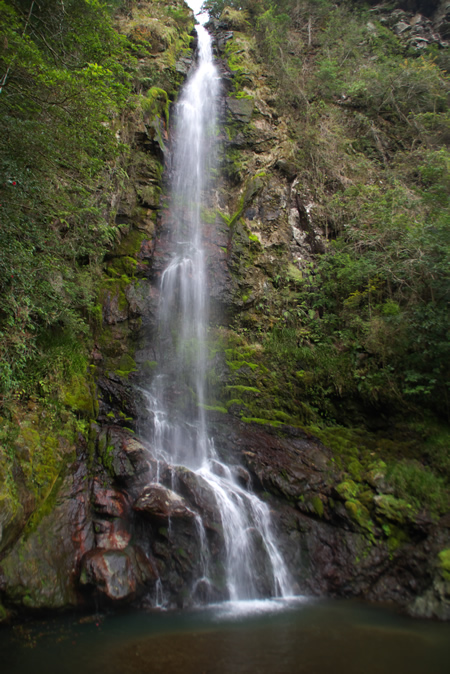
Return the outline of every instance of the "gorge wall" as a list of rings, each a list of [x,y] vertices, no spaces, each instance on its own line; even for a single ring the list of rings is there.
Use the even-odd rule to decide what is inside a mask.
[[[222,75],[222,170],[211,210],[202,214],[208,241],[208,271],[213,310],[209,335],[207,419],[220,457],[242,466],[240,477],[269,503],[279,544],[300,593],[353,596],[396,604],[416,616],[450,618],[450,519],[448,513],[448,430],[440,381],[447,370],[434,373],[436,391],[418,367],[408,385],[415,392],[406,400],[397,375],[417,351],[408,345],[398,318],[413,302],[399,278],[400,266],[394,268],[401,293],[383,269],[368,268],[338,245],[346,230],[353,250],[388,250],[390,233],[358,239],[353,233],[399,209],[399,219],[389,222],[393,236],[413,210],[435,219],[435,231],[441,232],[436,212],[413,195],[414,179],[438,193],[440,210],[445,210],[442,192],[447,111],[442,97],[448,34],[446,3],[424,17],[419,6],[374,7],[361,19],[353,6],[334,5],[318,10],[314,3],[286,4],[284,16],[256,1],[242,11],[226,7],[210,22]],[[0,549],[0,617],[20,611],[130,602],[155,605],[159,600],[159,578],[173,606],[224,597],[219,516],[214,503],[191,471],[177,468],[180,496],[171,492],[171,472],[163,466],[160,489],[146,487],[154,468],[146,443],[145,400],[139,388],[150,381],[155,367],[154,342],[159,277],[167,262],[167,205],[165,196],[171,133],[171,104],[193,61],[192,16],[183,3],[131,2],[116,16],[116,27],[135,46],[134,107],[113,121],[115,134],[132,149],[121,162],[122,180],[111,189],[107,210],[118,235],[103,257],[96,304],[90,317],[89,358],[59,386],[53,404],[26,392],[8,405],[2,465]],[[345,80],[345,63],[362,56],[374,64],[388,48],[402,70],[390,72],[388,87],[362,68],[359,81]],[[205,512],[205,527],[215,564],[213,589],[191,588],[202,562],[193,510]],[[353,40],[340,54],[337,34],[352,15]],[[420,425],[415,423],[426,386],[434,397]],[[423,60],[422,49],[434,49],[431,61]],[[417,162],[429,168],[417,179]]]

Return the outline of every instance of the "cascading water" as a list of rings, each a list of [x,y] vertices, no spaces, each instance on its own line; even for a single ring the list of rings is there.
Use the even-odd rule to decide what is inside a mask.
[[[216,454],[213,441],[208,437],[204,410],[207,351],[208,293],[201,211],[207,207],[217,148],[217,103],[220,90],[220,81],[212,56],[211,39],[205,28],[198,26],[198,64],[186,83],[176,109],[176,127],[172,165],[173,175],[170,210],[172,227],[171,236],[172,257],[161,276],[157,354],[158,370],[148,394],[149,410],[153,420],[152,452],[165,464],[185,466],[196,474],[204,486],[212,492],[220,514],[225,552],[224,564],[228,597],[233,600],[257,598],[265,595],[286,596],[291,594],[289,576],[272,534],[269,510],[266,504],[236,481],[232,468],[222,463]],[[202,570],[197,582],[208,580],[208,543],[201,519],[195,514]],[[265,577],[264,588],[259,586],[255,569],[265,567],[261,574]]]

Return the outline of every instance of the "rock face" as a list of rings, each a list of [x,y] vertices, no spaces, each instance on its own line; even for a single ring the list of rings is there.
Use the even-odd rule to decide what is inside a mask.
[[[15,605],[38,609],[59,609],[79,604],[78,587],[79,564],[84,552],[92,547],[94,538],[89,502],[89,483],[84,457],[80,456],[80,460],[73,465],[71,473],[60,490],[53,508],[49,514],[43,516],[40,522],[20,540],[11,553],[0,562],[0,590]]]

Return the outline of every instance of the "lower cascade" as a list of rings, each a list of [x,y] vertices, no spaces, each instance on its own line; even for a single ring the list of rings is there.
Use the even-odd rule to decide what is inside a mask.
[[[171,170],[172,177],[167,248],[169,261],[161,275],[156,349],[157,369],[146,395],[150,420],[151,480],[140,500],[144,510],[152,500],[166,513],[168,522],[167,535],[171,535],[177,521],[189,521],[198,549],[198,559],[191,582],[192,600],[210,601],[219,598],[227,598],[233,601],[267,597],[285,597],[293,594],[289,575],[272,530],[269,507],[250,490],[249,474],[239,465],[228,465],[221,460],[206,427],[205,406],[207,387],[206,366],[208,355],[207,331],[209,312],[206,243],[201,213],[211,204],[218,143],[217,103],[220,90],[220,79],[213,61],[211,39],[204,26],[198,26],[198,63],[188,79],[176,108],[176,125]],[[164,579],[158,578],[155,605],[164,606]]]

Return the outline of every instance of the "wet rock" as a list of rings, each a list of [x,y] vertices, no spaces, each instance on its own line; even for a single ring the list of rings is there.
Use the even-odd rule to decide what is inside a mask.
[[[131,284],[125,289],[125,294],[128,304],[130,318],[141,316],[148,313],[150,308],[151,298],[149,297],[150,291],[148,283],[142,281],[138,284]]]
[[[221,527],[221,519],[214,494],[211,488],[208,484],[202,477],[183,467],[175,467],[177,482],[177,489],[193,507],[198,512],[202,514],[202,519],[205,527],[215,530]]]
[[[126,416],[128,425],[137,415],[137,407],[139,400],[127,378],[113,372],[108,373],[98,378],[97,383],[102,398],[102,402],[108,406],[108,410],[114,409],[117,410],[117,416],[113,415],[119,424],[125,421],[124,417]],[[104,422],[109,420],[105,409],[105,417]]]
[[[109,550],[122,550],[126,548],[130,542],[131,538],[131,529],[129,523],[121,518],[94,520],[95,544],[97,548]]]
[[[1,506],[0,515],[0,554],[5,552],[8,548],[10,544],[14,542],[18,537],[26,522],[24,506],[9,494],[5,494],[0,501]]]
[[[155,477],[158,469],[156,460],[152,458],[148,448],[133,435],[128,429],[117,426],[108,426],[103,428],[99,435],[98,442],[98,452],[104,466],[112,477],[122,485],[126,485],[131,490],[133,485],[138,486],[142,481],[148,482]]]
[[[415,617],[422,618],[432,618],[442,620],[450,620],[450,580],[444,578],[438,571],[433,579],[432,586],[428,588],[424,594],[415,598],[408,607],[409,614]]]
[[[104,488],[98,478],[93,481],[92,500],[92,506],[98,514],[109,517],[123,517],[127,514],[128,506],[126,498],[123,493],[113,489]]]
[[[78,564],[83,554],[93,546],[94,540],[89,508],[89,484],[84,464],[76,464],[65,480],[57,496],[55,505],[49,514],[43,516],[34,529],[14,547],[13,551],[3,559],[0,565],[0,587],[4,601],[10,604],[39,609],[54,609],[77,605],[79,600],[76,592],[77,570]]]
[[[152,583],[156,580],[157,574],[152,564],[141,549],[131,546],[121,550],[106,550],[94,549],[83,557],[81,567],[80,582],[81,586],[93,587],[99,592],[105,595],[111,600],[116,601],[134,598],[141,593]]]
[[[155,518],[159,520],[166,520],[169,518],[191,518],[195,517],[195,513],[190,509],[184,499],[171,490],[159,484],[154,483],[147,486],[133,505],[134,510],[143,513],[151,518]]]

